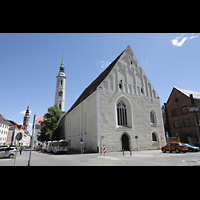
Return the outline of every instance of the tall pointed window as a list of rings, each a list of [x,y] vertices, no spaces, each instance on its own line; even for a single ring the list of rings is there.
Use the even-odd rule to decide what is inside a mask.
[[[151,110],[150,115],[151,123],[154,124],[155,124],[155,117],[153,112]]]
[[[150,111],[150,123],[151,121],[150,125],[154,127],[157,126],[157,121],[156,114],[154,110]]]
[[[152,136],[152,141],[157,141],[157,137],[155,133],[153,131]]]
[[[118,125],[121,126],[127,126],[127,111],[126,104],[122,101],[120,101],[117,105],[117,111]]]

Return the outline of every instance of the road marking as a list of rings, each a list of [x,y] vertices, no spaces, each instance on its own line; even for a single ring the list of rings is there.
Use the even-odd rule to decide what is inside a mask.
[[[98,158],[101,158],[113,160],[118,160],[120,159],[114,157],[110,157],[104,156],[106,157],[102,156],[98,156]]]
[[[2,161],[13,161],[15,159],[0,159],[0,163]]]

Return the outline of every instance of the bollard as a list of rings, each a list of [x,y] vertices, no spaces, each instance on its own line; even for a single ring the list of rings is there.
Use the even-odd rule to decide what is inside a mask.
[[[132,151],[130,149],[130,156],[132,156]]]
[[[124,156],[124,149],[122,149],[123,153]]]

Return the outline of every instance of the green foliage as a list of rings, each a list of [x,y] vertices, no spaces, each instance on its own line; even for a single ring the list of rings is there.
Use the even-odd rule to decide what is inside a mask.
[[[48,114],[47,112],[44,116],[45,119],[43,123],[42,121],[42,126],[43,126],[41,130],[40,136],[38,136],[38,140],[42,142],[52,140],[58,140],[59,135],[58,124],[59,121],[62,113],[58,107],[57,105],[53,105],[55,106],[53,107],[48,108]]]

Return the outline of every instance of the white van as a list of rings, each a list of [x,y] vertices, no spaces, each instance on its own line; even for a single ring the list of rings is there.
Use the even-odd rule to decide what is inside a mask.
[[[47,146],[46,151],[49,152],[47,153],[52,152],[52,141],[47,141]]]
[[[68,151],[68,141],[64,140],[60,140],[58,141],[53,141],[52,144],[52,151],[53,153],[66,152]]]
[[[58,153],[59,146],[59,142],[57,141],[53,141],[52,144],[52,152],[54,153]]]

